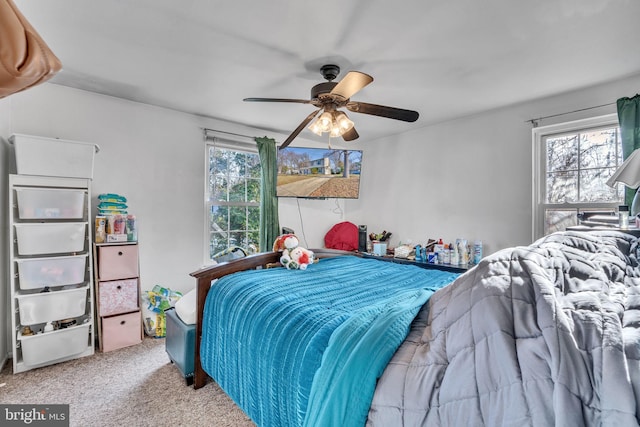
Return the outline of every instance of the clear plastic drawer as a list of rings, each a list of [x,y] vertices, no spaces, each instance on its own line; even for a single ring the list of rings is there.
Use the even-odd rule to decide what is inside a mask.
[[[29,255],[52,254],[79,252],[84,250],[85,246],[87,227],[86,223],[34,223],[32,224],[15,224],[18,253],[20,255]]]
[[[63,219],[82,219],[84,215],[85,190],[42,188],[17,188],[16,193],[18,208],[18,217],[21,219],[50,219],[54,218]]]
[[[56,330],[35,335],[23,336],[19,331],[18,338],[21,343],[23,362],[27,365],[37,365],[45,363],[51,363],[55,361],[77,355],[85,351],[89,346],[89,331],[90,323],[69,328]]]
[[[20,323],[23,325],[31,325],[77,317],[84,315],[86,310],[87,298],[87,288],[74,289],[17,296],[19,311]]]
[[[34,289],[57,286],[62,286],[80,284],[85,281],[85,275],[87,267],[87,255],[26,259],[16,260],[18,267],[19,288],[24,289]]]

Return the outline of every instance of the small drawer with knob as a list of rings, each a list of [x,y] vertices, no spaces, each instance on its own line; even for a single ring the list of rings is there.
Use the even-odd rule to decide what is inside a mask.
[[[102,282],[98,282],[98,315],[101,317],[130,312],[139,309],[138,279],[121,280]]]
[[[131,313],[101,318],[102,338],[101,342],[102,346],[102,351],[105,352],[137,344],[142,341],[142,332],[141,314],[139,310]]]
[[[104,281],[124,279],[138,277],[138,247],[136,243],[129,245],[102,245],[98,247],[98,276],[99,280]]]

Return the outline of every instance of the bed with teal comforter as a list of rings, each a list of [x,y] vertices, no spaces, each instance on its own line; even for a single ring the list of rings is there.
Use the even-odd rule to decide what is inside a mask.
[[[210,289],[205,304],[200,355],[203,368],[252,419],[258,426],[361,426],[365,424],[377,381],[390,359],[407,335],[412,322],[419,310],[436,290],[452,282],[459,274],[350,256],[323,259],[304,270],[288,270],[281,268],[245,271],[221,278]]]

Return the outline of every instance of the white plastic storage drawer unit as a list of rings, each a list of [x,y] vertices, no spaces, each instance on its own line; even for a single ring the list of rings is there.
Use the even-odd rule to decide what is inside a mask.
[[[117,349],[137,344],[142,342],[142,330],[141,315],[140,310],[132,313],[115,316],[101,318],[102,326],[102,351],[106,352]]]
[[[18,268],[19,285],[21,289],[33,289],[57,286],[63,286],[83,283],[85,280],[85,273],[87,269],[87,255],[81,255],[57,257],[25,259],[20,259],[16,260]]]
[[[106,245],[98,247],[98,276],[100,281],[104,281],[124,279],[138,277],[138,247],[136,244],[126,245],[120,244],[112,246]]]
[[[85,190],[72,189],[43,188],[15,188],[18,208],[18,217],[21,219],[82,219],[84,215]]]
[[[87,288],[79,288],[77,289],[64,290],[57,292],[48,292],[26,295],[17,296],[19,309],[20,323],[23,325],[31,325],[77,317],[84,315],[86,311],[87,301]]]
[[[138,283],[137,279],[129,279],[115,281],[99,282],[98,289],[98,298],[99,316],[109,316],[117,314],[130,312],[139,309]]]
[[[15,224],[18,255],[25,255],[56,254],[64,253],[81,252],[85,250],[86,235],[87,227],[86,223],[29,223],[19,224]]]
[[[9,139],[15,148],[17,174],[26,175],[35,175],[57,177],[82,178],[93,179],[94,157],[95,153],[99,151],[99,147],[94,144],[82,142],[18,134],[14,134]]]
[[[87,350],[89,335],[89,329],[90,325],[86,324],[30,336],[24,336],[18,332],[18,338],[21,343],[23,362],[27,365],[49,364],[61,359],[67,358],[81,353]]]

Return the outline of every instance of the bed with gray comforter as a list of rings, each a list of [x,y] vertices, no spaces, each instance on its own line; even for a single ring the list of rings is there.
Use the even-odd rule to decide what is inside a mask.
[[[640,418],[640,272],[636,255],[637,241],[632,236],[614,232],[566,232],[551,235],[529,246],[502,250],[486,258],[476,267],[433,295],[414,320],[409,335],[395,354],[378,382],[367,422],[371,426],[580,426],[599,425],[626,426],[638,425]]]

